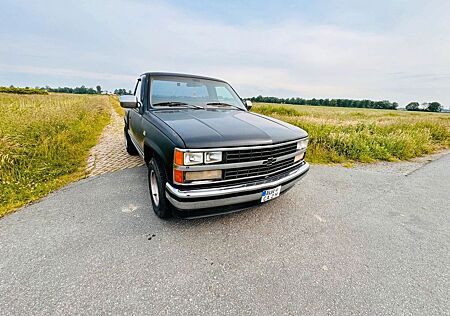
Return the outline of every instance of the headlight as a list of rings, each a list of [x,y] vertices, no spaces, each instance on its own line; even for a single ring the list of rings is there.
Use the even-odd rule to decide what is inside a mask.
[[[203,153],[201,152],[185,152],[184,155],[184,165],[191,165],[202,164],[203,162]]]
[[[174,163],[180,166],[184,165],[186,166],[202,164],[210,164],[217,163],[222,161],[222,152],[184,152],[175,148],[174,157]]]
[[[204,159],[205,164],[215,163],[223,161],[222,160],[222,152],[205,152]]]
[[[215,152],[209,151],[204,152],[204,151],[195,152],[183,151],[176,148],[174,151],[174,156],[173,179],[176,183],[181,183],[205,180],[217,180],[222,178],[222,170],[205,170],[193,171],[189,168],[184,166],[201,165],[217,163],[222,161],[222,152],[216,151]],[[200,167],[199,169],[204,169]]]
[[[297,149],[299,150],[303,150],[307,148],[308,143],[308,139],[304,139],[297,142]]]

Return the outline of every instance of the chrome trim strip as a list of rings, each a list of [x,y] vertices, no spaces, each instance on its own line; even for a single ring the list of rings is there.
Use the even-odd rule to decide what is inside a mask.
[[[181,199],[198,198],[205,198],[219,196],[228,194],[243,193],[253,190],[258,190],[271,187],[275,187],[283,183],[301,175],[305,173],[309,170],[309,163],[304,163],[301,167],[289,173],[286,177],[270,182],[263,183],[255,185],[241,184],[227,187],[217,188],[210,188],[189,190],[183,190],[175,188],[168,183],[166,183],[166,191],[166,195],[169,199],[169,192],[177,197]]]
[[[298,141],[308,139],[308,137],[304,137],[306,138],[300,138],[296,140],[286,142],[282,143],[272,144],[263,145],[251,146],[233,147],[213,148],[195,149],[191,149],[175,148],[178,150],[184,152],[200,152],[221,151],[232,151],[239,150],[254,149],[269,148],[276,147],[298,142]]]
[[[213,170],[222,169],[220,170],[230,169],[250,167],[263,165],[266,160],[259,160],[257,161],[253,161],[237,163],[217,164],[200,165],[186,166],[180,166],[174,164],[174,168],[178,170],[187,171],[200,171]],[[278,157],[274,158],[274,162],[277,162],[294,157],[299,154],[304,153],[307,149],[301,149],[293,153]]]
[[[262,165],[263,161],[251,161],[247,162],[231,164],[217,164],[199,165],[185,166],[181,166],[174,164],[174,168],[179,170],[186,171],[198,171],[215,170],[219,169],[223,170],[226,169],[239,168],[257,166]]]
[[[299,165],[304,161],[300,160],[292,165],[276,171],[262,175],[253,176],[249,177],[243,177],[234,179],[222,180],[203,180],[191,182],[185,183],[187,182],[181,183],[179,183],[174,181],[174,183],[185,186],[190,186],[204,184],[219,184],[231,182],[233,181],[259,178],[273,175],[277,173],[279,173],[291,168],[295,167]]]
[[[239,196],[228,198],[217,199],[192,202],[186,201],[188,202],[179,201],[175,199],[166,192],[166,196],[169,201],[177,208],[181,210],[191,210],[208,208],[231,205],[236,204],[260,200],[261,198],[261,192]],[[309,167],[301,172],[295,173],[296,176],[300,175],[296,180],[281,186],[281,192],[285,191],[289,189],[293,186],[305,175],[309,168]],[[267,184],[268,186],[275,187],[281,182],[288,181],[288,177],[295,178],[295,176],[289,176],[284,178]],[[244,192],[252,188],[245,188]],[[170,188],[166,186],[167,191]],[[210,194],[209,197],[214,196]],[[262,190],[265,187],[261,187]]]

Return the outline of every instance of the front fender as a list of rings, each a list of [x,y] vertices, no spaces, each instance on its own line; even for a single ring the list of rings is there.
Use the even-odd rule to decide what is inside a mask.
[[[156,155],[160,158],[162,159],[165,164],[169,163],[172,164],[173,162],[173,150],[176,146],[167,139],[163,143],[160,138],[158,143],[153,139],[149,137],[145,137],[144,141],[144,145],[152,150],[154,155]]]
[[[157,135],[156,138],[154,133],[152,137],[144,137],[144,147],[145,155],[149,154],[145,151],[149,148],[152,152],[152,156],[157,156],[160,160],[160,162],[165,166],[163,166],[166,171],[166,174],[169,181],[172,182],[173,174],[172,176],[173,170],[173,153],[176,146],[163,134]],[[149,157],[145,157],[146,162]]]
[[[169,126],[152,114],[148,112],[144,114],[142,122],[144,130],[146,134],[144,137],[144,147],[151,149],[153,154],[159,157],[164,165],[168,179],[172,182],[173,166],[173,155],[175,147],[184,148],[184,142]]]

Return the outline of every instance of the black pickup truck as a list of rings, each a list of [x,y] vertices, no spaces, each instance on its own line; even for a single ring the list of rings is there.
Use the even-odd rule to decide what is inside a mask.
[[[251,102],[241,99],[230,85],[222,80],[200,76],[181,74],[151,72],[141,75],[138,79],[133,96],[122,96],[120,100],[121,106],[127,109],[124,118],[124,132],[126,148],[129,154],[142,156],[148,167],[148,181],[153,209],[157,216],[164,218],[174,215],[185,218],[206,216],[239,210],[271,200],[289,189],[309,171],[309,165],[304,160],[309,135],[304,130],[276,119],[250,112]]]

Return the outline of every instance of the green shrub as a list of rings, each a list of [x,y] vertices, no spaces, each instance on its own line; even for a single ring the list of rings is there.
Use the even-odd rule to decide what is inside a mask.
[[[11,87],[0,87],[0,93],[4,93],[23,94],[34,94],[47,95],[48,93],[49,92],[44,89],[27,88]]]

